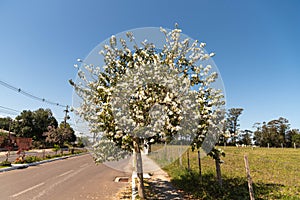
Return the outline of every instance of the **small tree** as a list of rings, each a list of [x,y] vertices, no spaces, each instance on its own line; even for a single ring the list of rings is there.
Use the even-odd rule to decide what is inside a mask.
[[[218,78],[217,72],[211,72],[211,65],[207,64],[204,66],[198,62],[209,60],[213,53],[207,54],[204,49],[205,44],[195,41],[191,43],[190,39],[181,37],[181,30],[177,28],[169,32],[161,28],[161,32],[165,35],[165,44],[159,47],[152,43],[145,41],[139,46],[131,32],[126,33],[129,42],[133,43],[133,49],[128,48],[128,41],[122,38],[111,37],[109,43],[100,52],[103,56],[104,63],[103,70],[92,64],[83,64],[84,70],[79,70],[78,75],[81,81],[77,83],[70,81],[78,95],[82,98],[81,106],[74,111],[88,122],[92,133],[100,133],[102,138],[95,146],[101,151],[95,151],[100,157],[99,162],[110,161],[113,155],[117,155],[115,159],[126,155],[122,151],[134,152],[135,157],[136,169],[139,181],[139,196],[144,199],[143,173],[142,164],[141,149],[144,143],[152,144],[157,143],[169,143],[177,135],[188,135],[187,139],[196,137],[193,144],[197,149],[209,131],[216,129],[215,122],[219,120],[220,112],[212,107],[225,104],[222,100],[223,96],[220,91],[209,86]],[[104,154],[107,149],[114,151],[113,146],[123,150],[118,154]],[[207,146],[211,145],[211,140],[207,140]],[[211,131],[211,139],[214,137]]]

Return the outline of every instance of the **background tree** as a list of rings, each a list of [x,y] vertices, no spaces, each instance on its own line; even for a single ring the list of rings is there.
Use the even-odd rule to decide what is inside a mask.
[[[290,127],[288,120],[284,118],[280,117],[280,118],[275,120],[271,120],[271,121],[267,123],[268,128],[270,133],[269,133],[272,137],[274,142],[272,143],[276,146],[279,146],[284,145],[285,147],[286,140],[286,136],[288,129],[289,131],[289,125]]]
[[[35,133],[37,142],[38,141],[41,141],[45,139],[43,136],[43,133],[48,130],[47,129],[48,126],[52,126],[57,127],[58,123],[56,119],[54,117],[51,110],[49,109],[45,109],[41,108],[33,112],[34,120],[34,125],[33,132]]]
[[[294,142],[296,146],[297,145],[300,145],[300,134],[299,129],[291,129],[293,130],[289,130],[286,135],[286,143],[287,147],[294,147]]]
[[[66,132],[65,142],[68,144],[73,144],[77,139],[77,135],[76,137],[74,129],[70,126],[70,124],[69,123],[61,122],[59,126],[60,129],[64,129],[65,134]]]
[[[227,114],[227,118],[226,122],[227,126],[227,130],[230,132],[231,136],[230,143],[234,145],[237,141],[238,135],[238,127],[241,125],[238,123],[239,119],[238,119],[241,114],[242,114],[243,108],[232,108],[228,110]]]
[[[299,147],[300,145],[300,134],[298,131],[298,133],[292,136],[292,143],[294,144],[295,142],[295,145]]]
[[[239,144],[250,145],[252,144],[252,137],[251,139],[253,132],[250,130],[243,130],[239,136],[239,140],[238,138]]]
[[[0,118],[0,129],[1,129],[9,131],[9,127],[12,120],[12,118],[8,117],[4,118]]]
[[[77,146],[80,147],[86,147],[91,145],[91,143],[88,137],[86,136],[78,136],[80,137],[76,137]]]
[[[21,120],[13,124],[13,129],[16,133],[18,137],[24,137],[31,138],[35,139],[35,133],[33,132],[34,126],[34,115],[32,111],[28,110],[23,110],[16,118],[17,120]]]
[[[12,123],[12,130],[16,133],[18,137],[25,137],[32,138],[34,142],[32,143],[36,147],[43,147],[45,139],[46,139],[43,135],[43,133],[47,131],[48,126],[51,126],[56,128],[58,126],[58,122],[57,121],[53,115],[50,109],[45,109],[41,108],[35,111],[25,110],[20,113],[15,119],[14,123]]]
[[[67,122],[66,126],[64,123],[62,123],[58,126],[60,127],[55,128],[54,126],[48,126],[48,131],[44,133],[44,135],[46,138],[46,142],[51,144],[53,147],[53,145],[57,145],[61,148],[63,148],[66,142],[67,143],[72,143],[76,141],[76,137],[73,130]]]
[[[288,141],[289,126],[290,126],[287,119],[281,117],[278,119],[269,121],[268,123],[264,122],[262,124],[258,123],[255,124],[256,130],[254,133],[256,142],[258,145],[266,147],[266,146],[279,147],[286,144]]]

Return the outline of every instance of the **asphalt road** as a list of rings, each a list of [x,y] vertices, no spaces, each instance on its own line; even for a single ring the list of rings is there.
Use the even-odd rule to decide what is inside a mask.
[[[36,166],[32,166],[26,169],[21,169],[0,173],[0,200],[35,200],[39,199],[48,200],[73,200],[96,199],[102,200],[103,199],[114,199],[117,192],[128,183],[120,182],[114,182],[115,177],[120,176],[129,176],[129,174],[114,170],[102,164],[95,165],[90,155],[84,155],[43,164]]]

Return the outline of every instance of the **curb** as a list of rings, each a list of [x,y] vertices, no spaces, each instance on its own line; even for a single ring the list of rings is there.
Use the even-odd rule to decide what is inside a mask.
[[[3,172],[9,171],[17,169],[21,169],[26,168],[30,165],[26,164],[12,164],[12,167],[8,167],[0,169],[0,173]]]
[[[59,160],[63,160],[69,158],[77,156],[79,156],[87,154],[88,153],[82,153],[78,154],[70,155],[67,156],[59,157],[51,159],[45,160],[40,161],[31,163],[21,164],[12,164],[12,167],[1,168],[0,170],[0,174],[2,172],[5,172],[17,169],[22,169],[27,168],[31,166],[36,166],[42,164],[51,162]]]

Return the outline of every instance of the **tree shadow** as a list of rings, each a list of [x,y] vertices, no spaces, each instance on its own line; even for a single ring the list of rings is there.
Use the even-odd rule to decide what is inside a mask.
[[[220,187],[216,179],[214,174],[204,174],[202,177],[202,183],[200,183],[199,174],[191,171],[184,170],[180,175],[172,179],[172,184],[177,187],[177,188],[186,192],[188,197],[193,197],[190,199],[225,200],[248,200],[251,198],[249,197],[248,184],[246,178],[240,177],[231,178],[229,177],[222,177],[223,181],[222,187]],[[291,198],[286,196],[276,194],[274,197],[274,195],[280,188],[285,186],[278,184],[254,183],[253,186],[256,200],[269,199],[270,197],[278,199],[284,199]],[[294,198],[298,200],[298,197]]]
[[[160,179],[155,179],[153,180],[148,182],[149,185],[151,189],[151,195],[148,195],[147,199],[150,200],[154,199],[157,200],[161,199],[166,200],[179,200],[183,199],[183,197],[180,191],[179,191],[168,181]]]

